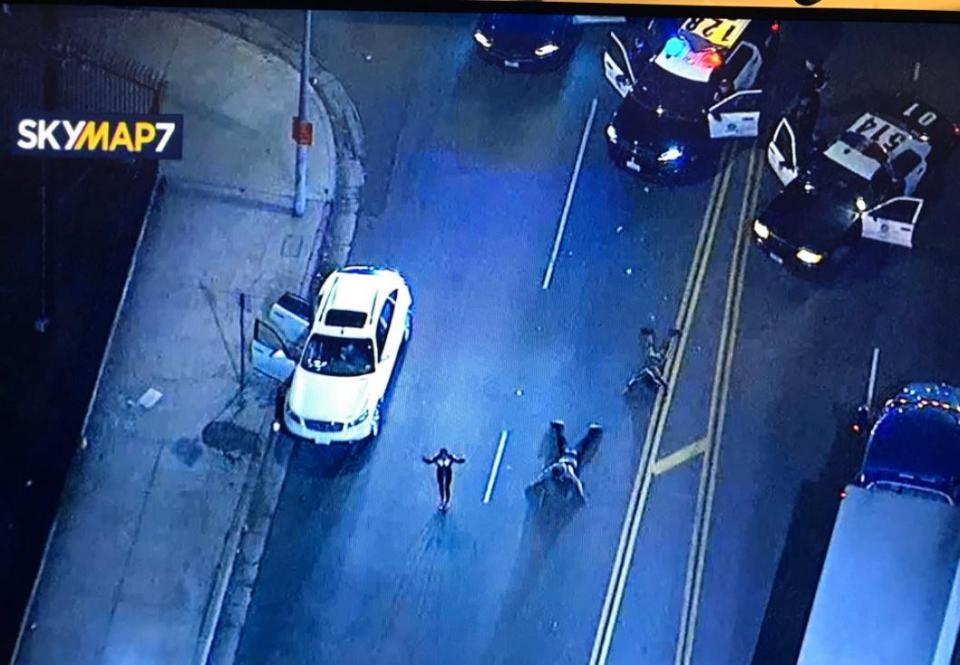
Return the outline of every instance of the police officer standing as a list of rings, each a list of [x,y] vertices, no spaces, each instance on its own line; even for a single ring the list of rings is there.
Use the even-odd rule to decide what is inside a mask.
[[[821,103],[820,95],[827,85],[828,77],[818,59],[808,57],[804,63],[803,79],[800,87],[798,99],[791,113],[799,139],[805,141],[814,142],[814,133]]]
[[[828,82],[828,77],[819,59],[808,57],[805,61],[804,65],[805,73],[805,79],[801,91],[801,97],[819,95],[825,88]]]

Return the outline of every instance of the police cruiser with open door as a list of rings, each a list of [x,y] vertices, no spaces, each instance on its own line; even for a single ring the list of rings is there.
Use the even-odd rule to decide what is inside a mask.
[[[831,259],[840,259],[858,238],[862,237],[912,248],[915,228],[925,200],[915,195],[934,165],[954,150],[960,129],[945,118],[943,114],[917,98],[901,96],[890,105],[891,111],[872,111],[863,113],[835,140],[824,149],[820,146],[802,149],[808,138],[799,136],[788,118],[780,119],[767,149],[768,163],[784,187],[752,225],[754,240],[774,261],[812,269],[832,263]]]
[[[764,95],[760,81],[779,45],[780,27],[779,22],[742,19],[691,18],[682,20],[652,19],[641,34],[631,36],[610,32],[610,45],[603,55],[604,71],[607,80],[623,99],[606,130],[610,156],[620,167],[649,176],[664,176],[681,172],[716,153],[716,146],[725,139],[757,137],[759,131],[761,111]]]

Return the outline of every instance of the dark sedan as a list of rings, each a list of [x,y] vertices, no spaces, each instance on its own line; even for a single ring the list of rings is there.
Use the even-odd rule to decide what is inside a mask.
[[[573,16],[530,14],[490,14],[482,17],[478,23],[473,35],[478,52],[484,59],[508,69],[522,71],[544,71],[558,68],[569,60],[579,40],[581,29],[573,20]]]

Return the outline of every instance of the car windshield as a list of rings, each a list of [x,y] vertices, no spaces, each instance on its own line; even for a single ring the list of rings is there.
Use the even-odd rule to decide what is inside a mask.
[[[345,338],[314,334],[307,343],[301,362],[301,368],[314,373],[331,376],[358,376],[371,373],[374,368],[374,356],[372,340],[356,338]]]

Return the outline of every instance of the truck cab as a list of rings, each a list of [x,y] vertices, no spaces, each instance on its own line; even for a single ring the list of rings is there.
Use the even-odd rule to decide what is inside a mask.
[[[886,402],[869,435],[867,449],[857,483],[864,488],[925,495],[953,505],[960,503],[960,390],[949,385],[938,383],[911,383]]]

